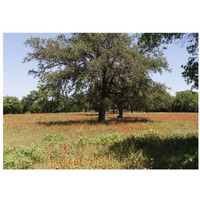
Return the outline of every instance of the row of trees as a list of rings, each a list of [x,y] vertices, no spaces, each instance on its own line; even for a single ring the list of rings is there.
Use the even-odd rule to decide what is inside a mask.
[[[89,95],[83,93],[75,94],[69,97],[63,96],[56,98],[52,96],[48,93],[44,93],[43,89],[42,87],[37,91],[35,90],[30,92],[27,96],[23,97],[21,101],[16,97],[5,96],[3,100],[4,114],[31,113],[46,113],[69,112],[79,112],[98,111],[99,107]],[[147,96],[145,101],[142,93],[138,96],[138,101],[134,100],[128,103],[124,104],[124,109],[131,112],[135,111],[154,112],[198,112],[198,93],[190,91],[184,91],[176,93],[176,97],[171,96],[169,93],[162,89],[158,89]],[[113,103],[110,99],[106,99],[105,106],[106,111],[111,111],[115,113],[118,109],[119,114],[121,114],[117,104]]]

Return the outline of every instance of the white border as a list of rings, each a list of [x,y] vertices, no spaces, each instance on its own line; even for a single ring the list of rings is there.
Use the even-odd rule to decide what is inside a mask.
[[[16,1],[12,0],[8,1],[4,0],[0,2],[1,54],[1,77],[0,93],[1,97],[0,103],[1,107],[1,125],[0,130],[2,139],[3,122],[2,115],[3,77],[3,65],[2,67],[3,53],[2,46],[3,42],[2,33],[39,32],[133,32],[199,32],[199,22],[200,14],[197,0],[184,1],[178,0],[170,0],[166,1],[154,0],[150,1],[146,0],[135,1],[127,0],[104,0],[100,1],[88,0],[83,1],[79,0],[70,1],[62,0],[53,1],[41,0],[30,1],[20,0]],[[141,170],[122,170],[112,171],[108,170],[102,171],[82,170],[78,171],[66,170],[61,171],[43,170],[14,171],[2,170],[2,150],[3,140],[1,139],[0,143],[1,149],[1,155],[0,186],[2,199],[60,199],[64,197],[69,197],[69,199],[126,199],[130,198],[137,199],[196,199],[199,195],[198,189],[200,177],[199,170],[153,170],[149,171]]]

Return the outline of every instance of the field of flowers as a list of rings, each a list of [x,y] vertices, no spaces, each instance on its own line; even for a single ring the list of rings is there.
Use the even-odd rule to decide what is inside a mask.
[[[4,134],[3,138],[4,146],[4,169],[198,169],[198,113],[126,113],[124,113],[124,119],[117,119],[117,114],[107,114],[105,123],[101,123],[97,122],[98,113],[61,113],[57,114],[32,114],[4,115],[4,124],[3,122]]]

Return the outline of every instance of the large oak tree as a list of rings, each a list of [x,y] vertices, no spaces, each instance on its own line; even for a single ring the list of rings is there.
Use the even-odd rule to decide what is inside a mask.
[[[96,101],[98,102],[99,114],[99,121],[105,121],[105,113],[106,99],[113,95],[122,95],[126,90],[126,95],[134,93],[134,86],[146,79],[150,78],[150,73],[158,72],[162,72],[163,69],[168,70],[168,65],[162,53],[159,51],[156,56],[150,54],[146,54],[140,51],[133,37],[128,34],[116,33],[77,33],[75,34],[62,34],[55,38],[46,39],[36,38],[31,38],[26,41],[25,44],[31,47],[32,51],[25,57],[24,62],[35,60],[39,63],[36,68],[29,71],[30,73],[40,77],[43,83],[52,88],[68,93],[73,92],[83,91],[94,94],[95,90]]]

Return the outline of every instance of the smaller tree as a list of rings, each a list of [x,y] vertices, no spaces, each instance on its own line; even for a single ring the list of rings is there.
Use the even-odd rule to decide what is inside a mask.
[[[23,97],[21,101],[21,102],[23,106],[23,113],[28,112],[26,111],[33,112],[34,114],[35,110],[35,109],[32,108],[34,104],[37,100],[39,97],[38,91],[34,90],[29,92],[31,93],[29,94],[28,95]]]
[[[174,99],[168,92],[164,91],[159,91],[155,92],[155,93],[153,97],[153,110],[151,111],[158,112],[171,112],[172,108],[173,99]]]
[[[22,113],[23,107],[21,103],[17,97],[13,96],[6,96],[4,97],[3,98],[3,114],[18,114]]]
[[[175,99],[173,103],[173,111],[176,112],[198,112],[198,94],[197,92],[193,92],[188,90],[184,91],[178,92],[177,91]]]

